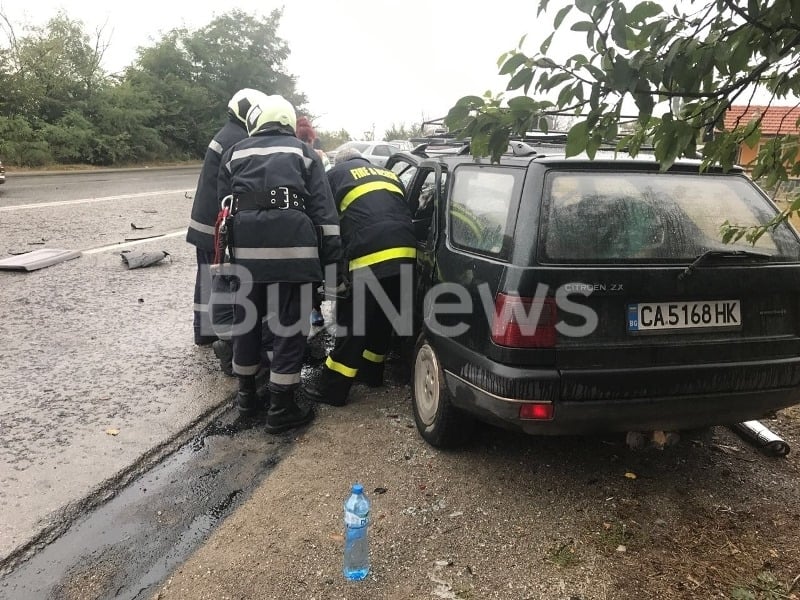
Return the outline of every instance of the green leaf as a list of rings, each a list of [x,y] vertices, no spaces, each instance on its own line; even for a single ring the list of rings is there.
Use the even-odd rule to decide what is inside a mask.
[[[507,150],[510,132],[506,127],[500,127],[493,130],[490,135],[488,145],[493,161],[498,161],[500,157]]]
[[[586,121],[581,121],[571,127],[568,133],[565,153],[567,157],[578,155],[585,150],[588,140],[588,130]]]
[[[562,88],[558,96],[557,102],[557,106],[561,107],[561,108],[569,106],[571,104],[571,100],[575,97],[574,88],[571,86],[566,86]]]
[[[573,78],[573,76],[567,73],[558,73],[548,78],[547,82],[540,85],[542,90],[550,90],[567,81],[571,81]]]
[[[541,54],[546,54],[552,42],[555,32],[554,32],[549,35],[541,45],[539,50]]]
[[[471,109],[476,108],[481,108],[486,105],[484,99],[478,96],[471,95],[465,96],[459,99],[456,104],[458,106],[463,106]]]
[[[570,29],[577,32],[584,31],[586,32],[594,30],[594,24],[590,21],[580,21],[573,24]]]
[[[760,126],[754,126],[752,131],[747,135],[743,141],[748,147],[752,148],[756,148],[761,138],[762,132]]]
[[[596,81],[601,82],[606,81],[606,74],[603,70],[596,66],[591,64],[587,64],[583,66],[592,76]]]
[[[574,0],[576,8],[580,11],[586,14],[591,14],[592,10],[596,4],[596,0]]]
[[[596,153],[602,143],[602,136],[596,135],[592,135],[588,140],[586,146],[586,153],[589,158],[593,160],[596,155]]]
[[[548,133],[549,129],[549,123],[548,119],[544,117],[540,117],[538,122],[538,126],[539,130],[545,133]]]
[[[664,10],[657,3],[649,1],[644,1],[635,6],[630,12],[629,17],[631,23],[640,23],[649,18],[651,18],[661,14]]]
[[[636,94],[634,100],[640,112],[639,118],[640,122],[645,122],[649,118],[652,113],[655,104],[652,96],[648,94]],[[641,120],[645,118],[645,121]]]
[[[503,65],[499,72],[500,75],[504,75],[509,74],[516,71],[519,67],[525,63],[528,57],[522,53],[512,53],[510,57],[506,61]]]
[[[558,29],[561,25],[563,21],[568,14],[571,10],[573,6],[572,4],[568,4],[568,5],[562,8],[557,14],[553,22],[554,29]]]
[[[514,90],[523,87],[526,89],[532,84],[534,73],[529,67],[521,69],[512,77],[507,86],[506,90]]]
[[[541,15],[544,12],[546,12],[549,1],[550,0],[540,0],[537,11],[537,16]]]
[[[517,96],[508,100],[507,105],[514,111],[535,111],[538,107],[538,103],[532,98],[528,96]]]

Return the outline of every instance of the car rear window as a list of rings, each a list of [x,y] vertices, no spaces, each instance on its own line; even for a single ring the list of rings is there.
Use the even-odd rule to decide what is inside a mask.
[[[750,249],[772,255],[779,259],[796,261],[800,256],[800,243],[785,223],[762,236],[754,246],[743,239],[736,243],[723,244],[719,228],[724,221],[746,226],[767,223],[775,214],[775,210],[748,180],[740,176],[680,173],[552,172],[546,177],[539,253],[548,261],[613,262],[619,261],[690,260],[708,250]]]

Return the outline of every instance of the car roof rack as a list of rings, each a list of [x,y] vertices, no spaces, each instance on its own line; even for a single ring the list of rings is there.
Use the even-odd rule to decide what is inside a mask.
[[[444,127],[444,117],[422,122],[422,127],[431,126],[436,127],[433,134],[412,138],[408,141],[416,145],[411,152],[416,155],[427,157],[432,153],[437,154],[450,154],[465,155],[470,153],[470,139],[460,137],[460,131],[447,131]],[[564,150],[568,139],[568,131],[529,131],[522,135],[516,134],[509,138],[509,154],[516,156],[534,156],[541,153],[539,149],[557,149]],[[617,144],[624,136],[619,136],[612,142],[605,142],[597,149],[603,151],[617,151]],[[639,152],[650,153],[654,152],[654,147],[649,144],[642,144],[639,148]],[[624,152],[626,148],[622,148],[618,151]]]

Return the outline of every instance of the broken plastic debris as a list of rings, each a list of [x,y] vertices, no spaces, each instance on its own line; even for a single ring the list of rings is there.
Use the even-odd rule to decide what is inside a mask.
[[[129,269],[133,269],[150,266],[158,263],[171,254],[165,251],[155,251],[145,252],[141,250],[135,249],[133,250],[125,250],[120,253],[122,259]]]
[[[61,262],[79,257],[81,253],[78,251],[50,248],[44,248],[28,252],[2,259],[0,259],[0,270],[32,271],[51,266]]]
[[[627,549],[625,545],[619,545],[616,549],[617,552],[623,553],[627,551]]]

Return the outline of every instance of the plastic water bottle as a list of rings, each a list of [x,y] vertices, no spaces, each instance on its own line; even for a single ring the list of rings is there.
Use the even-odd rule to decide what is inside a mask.
[[[368,532],[370,505],[369,501],[364,493],[362,485],[357,483],[352,486],[351,494],[344,503],[344,521],[345,525],[344,558],[343,575],[350,580],[363,580],[368,575],[370,566],[369,556]]]

